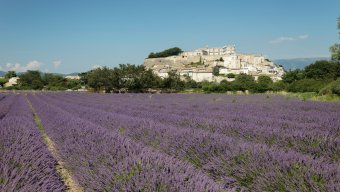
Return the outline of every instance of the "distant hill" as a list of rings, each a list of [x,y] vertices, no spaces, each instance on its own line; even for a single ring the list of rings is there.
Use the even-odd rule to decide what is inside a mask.
[[[63,77],[68,76],[76,76],[80,74],[77,72],[73,72],[75,73],[66,74],[54,73],[52,74],[63,76]],[[4,75],[8,72],[0,71],[0,77],[6,76]],[[19,72],[19,73],[16,74],[19,75],[23,74],[23,72]]]
[[[273,61],[275,64],[282,65],[286,71],[287,70],[302,69],[306,66],[313,63],[318,60],[328,60],[331,58],[325,57],[318,57],[314,58],[304,58],[286,59],[278,59]]]
[[[65,74],[62,76],[76,76],[80,74],[77,72],[73,72],[75,73]]]

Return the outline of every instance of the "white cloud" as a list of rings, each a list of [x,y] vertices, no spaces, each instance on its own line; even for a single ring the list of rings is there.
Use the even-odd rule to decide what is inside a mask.
[[[54,68],[59,68],[60,64],[61,66],[61,61],[59,60],[55,61],[53,61],[53,64]]]
[[[309,37],[309,35],[307,34],[303,35],[301,35],[297,38],[300,39],[308,39]]]
[[[92,69],[103,68],[103,66],[99,65],[94,65],[93,64]]]
[[[7,63],[6,65],[1,67],[2,70],[7,71],[25,72],[28,70],[39,70],[39,69],[42,64],[42,63],[36,60],[32,60],[34,61],[31,61],[27,64],[26,65],[22,65],[19,63],[14,63],[16,64],[11,63]]]
[[[295,41],[300,40],[304,40],[309,38],[309,35],[307,34],[303,35],[302,35],[295,37],[279,37],[269,42],[269,43],[274,44],[282,43],[284,42]]]

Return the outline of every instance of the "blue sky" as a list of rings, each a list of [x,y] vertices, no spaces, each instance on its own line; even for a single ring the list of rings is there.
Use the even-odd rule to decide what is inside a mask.
[[[213,47],[228,44],[235,44],[239,53],[261,53],[272,59],[330,56],[328,50],[330,45],[339,41],[336,25],[337,19],[340,15],[340,0],[334,0],[209,0],[194,0],[190,1],[178,0],[123,0],[118,1],[112,0],[0,0],[0,70],[16,69],[18,71],[24,71],[30,69],[38,69],[44,72],[56,72],[65,73],[86,71],[95,66],[107,66],[112,67],[122,63],[142,64],[145,57],[151,52],[159,51],[176,46],[186,50],[208,46]]]

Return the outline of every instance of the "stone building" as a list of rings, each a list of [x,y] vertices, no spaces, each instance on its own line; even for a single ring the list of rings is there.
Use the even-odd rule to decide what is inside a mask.
[[[184,52],[179,55],[162,58],[149,58],[144,60],[144,65],[147,69],[151,69],[162,78],[167,78],[167,73],[171,70],[177,70],[181,76],[188,76],[197,81],[216,81],[216,79],[221,79],[221,77],[217,78],[212,73],[214,67],[219,67],[219,74],[224,75],[231,73],[236,74],[248,74],[254,76],[256,80],[259,75],[266,75],[272,78],[274,81],[281,80],[285,70],[282,67],[278,66],[262,55],[258,54],[242,54],[236,52],[235,46],[225,46],[220,48],[203,48],[192,51]]]
[[[14,85],[17,85],[17,81],[21,78],[17,77],[13,77],[9,79],[7,83],[4,84],[4,87],[10,87]]]
[[[234,54],[235,52],[235,45],[226,45],[220,48],[219,47],[215,48],[203,48],[197,49],[193,51],[184,52],[179,55],[186,57],[187,56],[211,56],[215,55],[219,56],[223,55]]]

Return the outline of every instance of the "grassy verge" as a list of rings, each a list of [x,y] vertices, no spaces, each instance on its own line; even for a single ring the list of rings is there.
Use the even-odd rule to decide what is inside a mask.
[[[247,91],[246,92],[238,91],[226,91],[228,92],[218,93],[213,93],[216,94],[233,94],[237,95],[252,94],[265,94],[282,95],[287,97],[296,98],[297,98],[303,101],[308,101],[306,100],[314,101],[333,102],[340,102],[340,96],[336,95],[318,95],[318,93],[314,92],[295,93],[283,91],[277,92],[256,93],[251,93]],[[185,90],[178,92],[181,93],[186,94],[203,93],[207,93],[200,89],[185,89]]]
[[[317,93],[313,92],[298,93],[282,92],[278,92],[273,94],[277,94],[282,95],[289,97],[295,97],[301,99],[299,100],[308,101],[306,100],[315,101],[332,102],[340,102],[340,96],[334,95],[318,95]]]
[[[57,150],[54,143],[48,136],[44,129],[41,121],[31,102],[27,99],[27,102],[32,111],[34,115],[34,119],[37,125],[39,131],[43,138],[46,145],[47,145],[48,149],[54,158],[57,159],[58,164],[56,167],[56,169],[59,175],[62,179],[64,183],[67,187],[67,191],[72,192],[79,192],[83,191],[82,189],[76,181],[72,178],[72,174],[65,167],[65,163],[63,162],[58,154]]]

